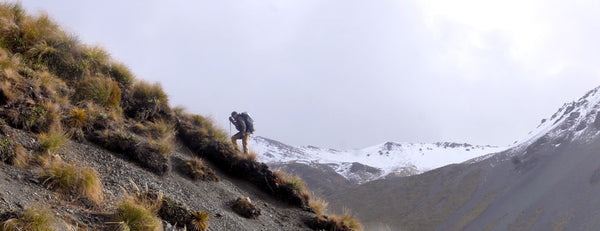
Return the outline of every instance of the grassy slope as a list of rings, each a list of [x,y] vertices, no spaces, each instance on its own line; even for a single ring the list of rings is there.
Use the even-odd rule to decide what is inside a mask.
[[[7,134],[2,134],[4,142],[0,142],[0,156],[6,164],[22,163],[25,157],[27,163],[18,165],[30,172],[46,172],[59,162],[61,167],[87,163],[61,163],[69,159],[68,152],[61,148],[68,139],[85,143],[89,142],[114,152],[118,157],[126,159],[148,171],[160,176],[168,176],[174,170],[171,161],[176,139],[181,139],[197,156],[211,161],[215,167],[254,184],[264,192],[299,208],[308,209],[310,194],[306,189],[293,182],[287,182],[280,175],[276,175],[263,164],[239,154],[227,140],[223,131],[213,126],[211,121],[199,115],[194,115],[170,107],[167,96],[159,84],[151,84],[135,78],[126,66],[112,59],[108,53],[99,47],[91,47],[80,43],[76,37],[65,32],[46,15],[28,16],[18,3],[0,3],[0,107],[0,121],[2,125],[29,132],[39,141],[32,145],[26,145]],[[41,184],[74,197],[92,197],[80,192],[83,186],[98,180],[98,176],[56,177],[48,173],[41,177]],[[70,167],[64,176],[77,175],[79,171],[77,167]],[[60,181],[55,179],[65,179],[65,187],[56,188]],[[17,149],[23,145],[27,150]]]

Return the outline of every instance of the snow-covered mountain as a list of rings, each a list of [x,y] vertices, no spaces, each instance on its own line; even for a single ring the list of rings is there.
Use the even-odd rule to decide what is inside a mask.
[[[464,163],[435,169],[426,173],[403,178],[392,178],[370,182],[353,187],[349,190],[336,191],[327,197],[331,206],[343,206],[357,212],[367,228],[380,227],[382,222],[393,230],[597,230],[600,225],[600,213],[597,213],[600,203],[596,196],[600,194],[600,136],[600,89],[595,88],[576,101],[565,104],[555,113],[505,151],[476,158]]]
[[[557,147],[563,143],[577,139],[581,141],[590,140],[600,133],[600,90],[597,88],[592,90],[578,100],[564,105],[548,119],[543,119],[539,125],[521,139],[508,146],[501,147],[485,145],[475,145],[445,142],[431,143],[404,143],[388,142],[357,150],[339,150],[307,146],[292,146],[264,137],[256,136],[251,139],[250,146],[258,155],[258,160],[272,165],[276,164],[280,166],[286,163],[298,163],[321,168],[329,168],[349,180],[356,183],[362,183],[392,175],[398,175],[405,176],[417,174],[451,164],[465,162],[473,163],[482,161],[491,157],[496,157],[497,161],[502,161],[508,158],[512,158],[516,155],[521,155],[548,143]],[[493,155],[506,150],[504,155]]]
[[[250,146],[258,155],[258,160],[270,164],[297,163],[316,166],[327,166],[350,181],[357,183],[362,183],[392,175],[399,175],[406,176],[420,173],[450,164],[463,162],[476,157],[505,150],[507,147],[501,147],[444,142],[432,143],[402,143],[388,142],[357,150],[342,150],[328,149],[311,146],[292,146],[267,138],[256,136],[251,139]]]

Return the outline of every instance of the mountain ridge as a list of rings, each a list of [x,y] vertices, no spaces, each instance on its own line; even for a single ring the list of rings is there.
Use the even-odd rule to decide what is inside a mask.
[[[280,165],[289,162],[300,163],[310,165],[326,165],[332,168],[339,174],[349,180],[358,184],[395,175],[404,176],[417,174],[450,164],[458,163],[482,156],[489,153],[502,151],[506,148],[489,145],[473,145],[465,143],[445,142],[426,143],[392,142],[387,142],[360,149],[348,150],[341,150],[311,146],[292,146],[272,139],[259,136],[252,136],[250,145],[254,151],[258,153],[258,160],[262,162]],[[367,169],[357,174],[356,168]]]

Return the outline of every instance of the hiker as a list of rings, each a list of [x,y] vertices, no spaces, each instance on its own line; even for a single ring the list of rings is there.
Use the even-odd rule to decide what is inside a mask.
[[[234,124],[236,128],[239,132],[235,134],[231,137],[232,144],[233,144],[236,150],[240,150],[237,144],[237,139],[242,139],[243,149],[243,154],[248,154],[248,148],[247,144],[251,134],[254,132],[253,121],[249,114],[245,112],[239,114],[236,112],[234,110],[229,118],[230,122]]]

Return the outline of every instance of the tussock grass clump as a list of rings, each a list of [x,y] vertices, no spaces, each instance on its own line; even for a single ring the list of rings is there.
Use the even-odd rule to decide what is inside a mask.
[[[110,67],[109,63],[110,61],[110,57],[109,53],[102,48],[98,46],[89,46],[83,45],[81,49],[82,54],[81,61],[80,65],[86,66],[84,76],[101,76],[108,72]]]
[[[211,168],[208,167],[201,159],[197,158],[193,158],[193,159],[186,161],[182,167],[183,172],[187,175],[194,180],[215,181],[219,181],[220,179]]]
[[[170,109],[168,103],[168,95],[163,91],[162,86],[158,83],[151,84],[144,81],[137,81],[133,86],[130,93],[125,97],[123,109],[125,113],[128,117],[143,120],[153,119],[162,114],[169,114]]]
[[[328,202],[320,198],[316,198],[312,197],[314,198],[310,200],[309,205],[309,206],[317,215],[321,215],[326,213],[327,205],[328,207]]]
[[[243,197],[238,198],[233,202],[232,207],[233,210],[240,215],[247,218],[256,218],[261,214],[261,210],[258,208],[253,204],[251,202],[250,198],[241,196]]]
[[[172,139],[175,137],[176,133],[175,125],[166,121],[167,120],[159,119],[155,121],[150,121],[146,122],[146,126],[148,129],[149,136],[155,139]]]
[[[174,140],[176,134],[176,130],[174,125],[162,119],[158,119],[155,121],[145,121],[142,123],[138,123],[132,127],[132,130],[138,134],[148,137],[148,141],[151,147],[157,150],[165,156],[169,156],[170,152],[175,149],[175,145]]]
[[[81,81],[78,85],[75,92],[74,98],[79,101],[86,100],[90,100],[99,105],[106,107],[118,107],[121,100],[121,90],[116,82],[110,79],[101,77],[92,77]]]
[[[129,198],[123,201],[118,204],[116,213],[114,217],[116,224],[118,230],[150,230],[148,231],[157,230],[162,230],[162,222],[158,217],[156,213],[156,209],[151,207],[151,205],[145,204],[137,200]]]
[[[13,159],[15,158],[15,154],[14,149],[15,145],[13,141],[7,136],[1,136],[0,139],[0,160],[5,163],[10,164],[12,164]]]
[[[70,135],[68,134],[59,127],[55,127],[48,132],[46,133],[40,133],[39,136],[40,147],[42,151],[43,152],[48,153],[52,153],[58,150],[70,139]]]
[[[26,99],[21,97],[13,101],[9,104],[5,106],[4,110],[0,110],[0,116],[6,118],[8,123],[13,127],[36,132],[46,132],[50,130],[53,124],[57,124],[60,120],[61,114],[60,115],[61,107],[59,104],[48,101],[44,102],[34,102],[30,99]]]
[[[296,175],[292,175],[285,172],[278,170],[272,171],[276,177],[277,183],[287,190],[291,190],[297,195],[301,198],[306,201],[310,201],[310,191],[307,187],[305,182],[300,176]]]
[[[135,80],[135,76],[134,75],[131,71],[125,64],[118,62],[113,62],[110,67],[109,75],[116,81],[124,86],[130,86],[133,82]]]
[[[57,220],[53,212],[41,206],[37,206],[26,209],[23,214],[17,216],[17,217],[9,219],[1,223],[0,230],[7,231],[33,230],[38,231],[51,231],[58,230],[57,224]]]
[[[257,153],[253,151],[249,151],[249,153],[247,154],[239,153],[239,157],[237,158],[244,159],[245,159],[249,161],[256,162],[257,160],[258,153],[257,155]]]
[[[361,223],[356,219],[352,215],[350,212],[346,212],[343,216],[331,215],[326,215],[322,214],[315,217],[311,220],[307,220],[307,225],[312,228],[316,230],[324,230],[347,231],[362,231],[364,230]]]
[[[69,125],[71,126],[78,127],[78,128],[82,127],[86,124],[88,120],[88,116],[85,109],[77,107],[73,107],[69,112],[69,114],[67,120]]]
[[[156,150],[162,155],[166,157],[170,156],[170,152],[175,149],[174,142],[170,139],[158,139],[160,140],[149,139],[148,143],[151,149]]]
[[[149,142],[130,133],[123,129],[114,130],[109,129],[99,131],[95,131],[86,136],[89,140],[107,149],[121,154],[151,171],[159,175],[163,175],[169,172],[170,161],[165,150],[161,150],[158,146],[154,145]]]
[[[29,164],[29,154],[25,148],[20,144],[17,144],[14,149],[14,156],[11,162],[12,162],[12,164],[20,168],[27,168]]]
[[[67,104],[68,98],[69,93],[70,94],[71,90],[67,86],[65,82],[56,76],[45,70],[41,71],[37,71],[33,73],[33,77],[39,87],[42,94],[55,101],[63,104]]]
[[[103,198],[102,185],[98,176],[98,175],[94,169],[87,167],[80,167],[73,164],[67,164],[57,160],[52,162],[42,169],[41,176],[45,185],[50,188],[55,189],[78,196],[84,196],[94,203],[99,204]]]
[[[204,211],[198,211],[200,212],[196,212],[192,213],[192,218],[190,226],[189,225],[190,229],[200,231],[205,231],[208,227],[208,223],[210,220],[210,214]]]
[[[164,220],[181,228],[185,227],[189,230],[196,231],[200,231],[208,229],[209,214],[206,212],[201,210],[197,212],[191,212],[183,203],[176,201],[171,198],[167,196],[163,196],[160,210],[158,211],[158,215]]]

